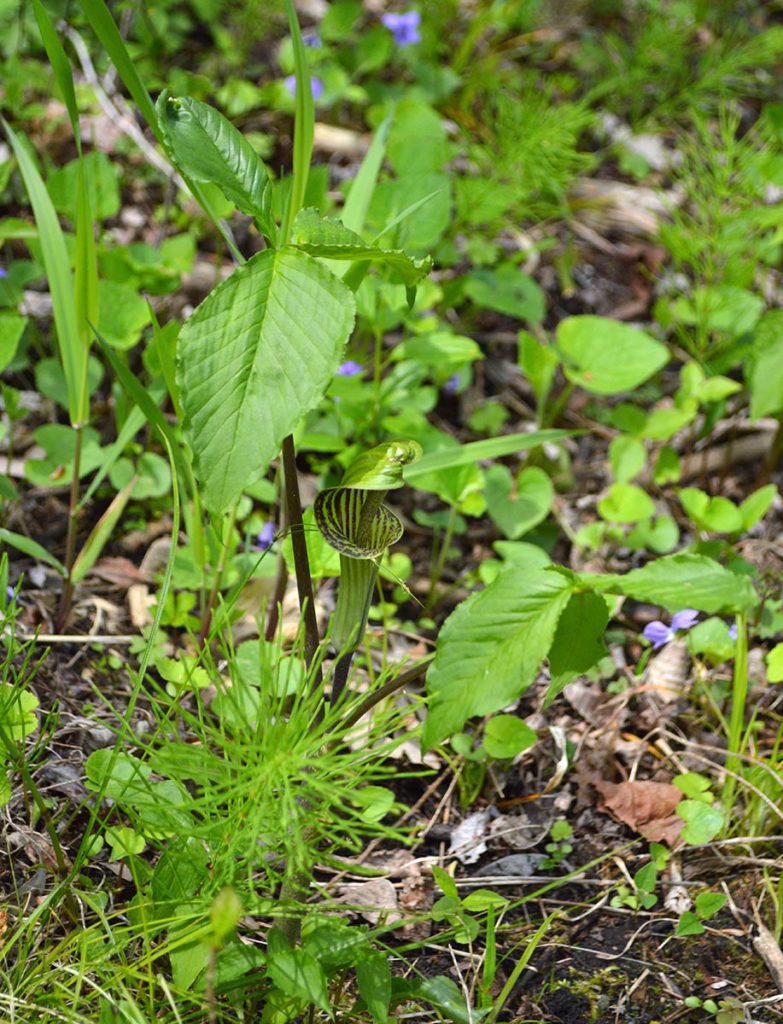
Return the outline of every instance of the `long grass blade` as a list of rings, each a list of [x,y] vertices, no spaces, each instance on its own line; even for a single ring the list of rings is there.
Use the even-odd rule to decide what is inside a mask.
[[[582,432],[557,429],[548,429],[529,433],[518,433],[470,443],[457,447],[425,454],[419,461],[404,467],[403,474],[407,483],[414,483],[416,478],[435,471],[471,464],[483,459],[497,458],[548,443],[555,443],[569,437],[575,436]]]
[[[293,161],[293,176],[288,205],[285,213],[281,235],[283,244],[288,240],[295,217],[303,205],[309,174],[314,134],[314,103],[307,56],[293,0],[286,0],[286,8],[292,40],[296,83],[294,138]]]
[[[180,446],[163,414],[148,392],[118,357],[109,345],[96,329],[95,335],[104,354],[125,391],[141,410],[149,423],[155,428],[171,449],[172,456],[179,479],[185,484],[191,477]]]
[[[142,115],[161,144],[163,140],[154,105],[146,88],[139,75],[111,14],[103,0],[80,0],[80,5],[86,17],[114,65]]]
[[[79,123],[79,118],[72,73],[70,64],[59,37],[47,13],[40,0],[33,0],[34,11],[44,45],[56,80],[63,97],[68,113],[75,141],[81,156],[81,137]]]
[[[84,395],[87,370],[88,347],[79,330],[74,299],[74,284],[64,236],[56,212],[36,166],[26,148],[4,119],[2,123],[15,155],[32,207],[39,234],[41,249],[52,301],[55,326],[68,393],[69,414],[72,425],[77,426],[84,423]]]
[[[392,111],[384,120],[376,131],[371,144],[353,181],[348,196],[341,212],[340,219],[345,226],[360,235],[363,231],[367,214],[375,189],[380,171],[386,151],[386,143],[394,112]]]
[[[139,477],[134,476],[116,495],[89,535],[74,563],[71,573],[71,579],[74,584],[82,580],[93,566],[109,539],[132,494]]]
[[[63,577],[67,577],[67,571],[64,565],[42,545],[25,536],[0,527],[0,541],[52,567]]]
[[[142,115],[149,125],[161,147],[165,150],[163,135],[153,101],[140,77],[110,12],[103,0],[79,0],[84,13],[114,65]],[[183,175],[186,184],[194,197],[222,235],[236,263],[243,262],[232,233],[216,213],[213,206],[197,183]]]

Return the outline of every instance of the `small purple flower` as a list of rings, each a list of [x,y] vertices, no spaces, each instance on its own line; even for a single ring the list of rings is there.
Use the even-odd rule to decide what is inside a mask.
[[[275,534],[275,524],[267,521],[261,529],[257,537],[257,546],[259,550],[264,551],[268,550],[271,546],[274,540]]]
[[[381,16],[381,23],[392,33],[395,43],[402,48],[419,43],[421,39],[419,28],[421,19],[419,11],[411,10],[404,13],[387,13]]]
[[[670,627],[658,619],[650,623],[643,629],[643,636],[652,643],[653,651],[658,650],[676,638],[677,632],[691,629],[696,623],[699,614],[697,610],[691,609],[685,609],[673,614]]]
[[[317,102],[323,96],[325,89],[323,82],[317,76],[312,76],[310,81],[313,98]],[[285,78],[284,83],[286,87],[292,96],[296,95],[296,75],[290,75]]]
[[[442,386],[443,393],[449,396],[452,396],[456,394],[460,383],[460,375],[457,373],[453,373]]]
[[[356,376],[364,372],[363,366],[354,360],[349,359],[338,367],[335,375],[347,377],[351,377]]]
[[[321,48],[322,44],[321,38],[315,30],[303,33],[302,39],[305,46],[311,48]]]
[[[738,628],[736,622],[729,627],[728,634],[731,640],[736,642],[738,635]]]
[[[9,602],[13,600],[15,595],[15,589],[12,585],[8,585],[6,591],[6,601]]]
[[[8,276],[8,272],[6,268],[0,266],[0,279],[5,278]]]

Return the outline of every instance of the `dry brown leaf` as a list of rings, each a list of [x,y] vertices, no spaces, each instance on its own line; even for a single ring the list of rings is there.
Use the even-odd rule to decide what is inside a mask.
[[[496,817],[491,823],[488,830],[490,836],[494,843],[516,851],[524,851],[533,848],[543,841],[548,834],[555,817],[555,812],[551,800],[538,800],[527,804],[513,812]]]
[[[126,588],[135,583],[151,583],[150,577],[139,569],[135,564],[125,557],[106,557],[99,560],[90,571],[89,576],[95,576],[106,582],[121,587]]]
[[[372,924],[377,924],[382,917],[388,924],[401,920],[401,916],[398,911],[397,894],[394,886],[387,878],[375,878],[363,883],[347,883],[340,887],[340,897],[343,902],[356,906],[363,917]]]
[[[156,597],[145,584],[137,583],[132,585],[128,588],[127,597],[130,618],[134,628],[140,630],[151,623],[153,619],[150,609],[155,603]]]
[[[597,778],[592,783],[601,795],[599,810],[607,811],[614,818],[637,832],[649,841],[662,842],[672,845],[677,839],[685,823],[675,813],[675,808],[683,798],[682,792],[671,784],[646,781],[631,781],[617,784]]]
[[[647,691],[654,692],[657,698],[664,703],[675,703],[683,697],[690,673],[691,658],[684,640],[676,639],[667,644],[661,651],[650,659],[645,675],[644,684]]]

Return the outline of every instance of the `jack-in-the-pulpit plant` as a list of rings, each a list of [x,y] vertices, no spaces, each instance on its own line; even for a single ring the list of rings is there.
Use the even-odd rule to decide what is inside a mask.
[[[316,522],[326,541],[340,553],[340,580],[337,604],[331,625],[331,642],[340,655],[335,671],[332,700],[336,701],[342,692],[353,652],[363,636],[379,566],[378,560],[387,548],[402,536],[403,526],[398,516],[383,503],[387,491],[403,486],[402,468],[422,456],[421,447],[415,441],[395,441],[378,446],[360,456],[347,470],[339,487],[326,489],[319,494],[314,507]]]

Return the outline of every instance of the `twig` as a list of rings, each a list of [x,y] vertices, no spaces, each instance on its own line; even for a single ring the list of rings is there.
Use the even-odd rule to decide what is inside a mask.
[[[422,659],[400,675],[389,680],[376,690],[366,696],[358,706],[344,720],[341,728],[347,730],[357,722],[374,707],[391,694],[417,680],[423,675],[433,656],[431,655]]]
[[[145,160],[174,182],[183,192],[189,192],[187,184],[171,165],[147,140],[135,122],[129,110],[120,109],[121,96],[111,99],[103,87],[92,62],[86,45],[80,34],[71,26],[66,26],[65,31],[73,46],[80,63],[85,80],[93,89],[99,104],[106,117],[134,142],[144,156]],[[126,106],[122,100],[122,107]]]

